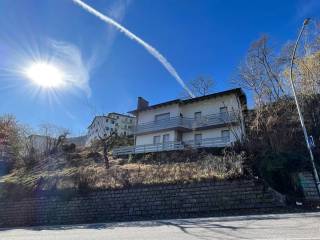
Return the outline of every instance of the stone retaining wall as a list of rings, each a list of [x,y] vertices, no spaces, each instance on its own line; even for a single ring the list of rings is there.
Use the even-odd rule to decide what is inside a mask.
[[[238,180],[234,181],[208,182],[199,183],[146,187],[104,191],[92,193],[85,196],[80,195],[68,200],[57,198],[46,198],[44,197],[23,199],[19,201],[11,202],[0,202],[0,227],[61,224],[69,224],[98,222],[131,220],[154,219],[171,218],[209,215],[217,211],[230,210],[271,208],[284,206],[283,197],[277,193],[261,184],[252,180]]]

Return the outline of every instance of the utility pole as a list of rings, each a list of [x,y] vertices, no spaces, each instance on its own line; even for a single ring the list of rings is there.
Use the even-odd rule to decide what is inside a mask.
[[[315,163],[311,145],[309,139],[305,125],[303,116],[301,110],[298,100],[296,92],[296,88],[294,84],[293,77],[293,67],[295,56],[299,41],[304,30],[310,20],[310,18],[308,18],[304,20],[304,21],[300,31],[294,47],[292,56],[291,60],[290,75],[290,80],[291,86],[293,93],[300,121],[302,129],[303,129],[304,136],[307,146],[310,156],[310,160],[312,165],[313,171],[314,176],[319,196],[320,194],[320,183],[318,174]]]

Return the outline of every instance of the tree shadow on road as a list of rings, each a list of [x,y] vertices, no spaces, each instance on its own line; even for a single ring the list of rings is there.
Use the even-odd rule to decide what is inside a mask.
[[[64,231],[82,229],[88,229],[101,230],[125,228],[141,228],[170,227],[175,227],[184,233],[200,239],[211,239],[213,234],[216,236],[227,238],[238,238],[236,239],[246,238],[240,234],[257,228],[256,222],[263,220],[270,220],[274,221],[286,219],[295,219],[294,222],[300,224],[298,219],[310,216],[317,216],[310,213],[300,213],[299,215],[295,214],[279,214],[257,215],[252,215],[225,217],[203,218],[192,218],[186,219],[164,220],[139,221],[131,222],[103,223],[68,225],[44,226],[23,228],[7,229],[0,229],[0,232],[21,229],[29,231],[44,231],[42,230],[51,231]],[[260,226],[259,229],[272,230],[272,226]],[[297,227],[299,226],[291,226],[291,228]]]

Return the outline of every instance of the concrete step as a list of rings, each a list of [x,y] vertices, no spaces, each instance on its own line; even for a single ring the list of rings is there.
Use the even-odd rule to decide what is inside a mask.
[[[315,181],[313,174],[309,172],[302,172],[298,174],[301,187],[306,201],[320,201],[320,198]]]

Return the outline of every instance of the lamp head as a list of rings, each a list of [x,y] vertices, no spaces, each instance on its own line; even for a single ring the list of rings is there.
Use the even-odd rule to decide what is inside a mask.
[[[306,18],[303,23],[303,25],[308,25],[309,21],[310,23],[311,18]]]

